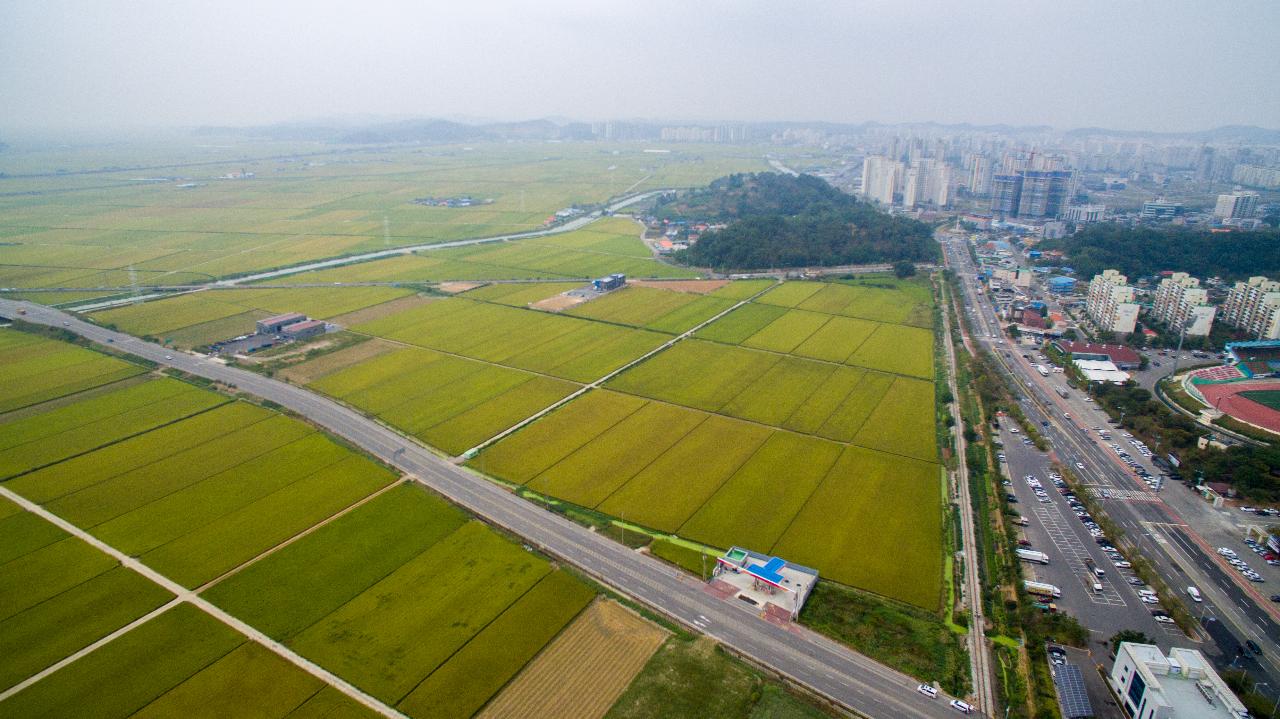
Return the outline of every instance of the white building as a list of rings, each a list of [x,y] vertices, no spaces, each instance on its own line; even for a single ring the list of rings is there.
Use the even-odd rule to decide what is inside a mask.
[[[1135,329],[1140,305],[1134,302],[1135,296],[1135,289],[1127,284],[1127,278],[1114,269],[1108,269],[1099,275],[1095,275],[1089,285],[1086,307],[1088,315],[1102,331],[1125,334],[1132,333]]]
[[[1219,194],[1213,215],[1220,219],[1251,218],[1256,214],[1259,197],[1259,193],[1251,191],[1236,191],[1230,194]]]
[[[1280,339],[1280,282],[1273,281],[1261,276],[1255,276],[1246,281],[1237,282],[1229,292],[1221,314],[1222,320],[1229,325],[1245,330],[1256,339]]]
[[[1125,642],[1120,645],[1110,676],[1110,682],[1128,716],[1139,719],[1243,719],[1249,716],[1247,710],[1199,651],[1174,647],[1166,658],[1157,646]]]
[[[1199,280],[1190,276],[1184,272],[1178,272],[1161,281],[1156,292],[1153,306],[1152,315],[1174,331],[1179,331],[1185,324],[1187,336],[1205,336],[1209,334],[1217,308],[1209,304],[1207,290],[1199,286]]]
[[[1020,268],[1011,269],[999,268],[994,271],[993,276],[997,279],[1004,281],[1013,286],[1024,288],[1030,287],[1033,273],[1027,270]]]
[[[1085,205],[1071,206],[1065,210],[1064,219],[1077,224],[1086,224],[1100,222],[1104,219],[1106,206],[1101,204],[1089,204]]]
[[[904,168],[903,163],[881,156],[870,156],[864,159],[862,175],[862,194],[867,198],[885,205],[892,205],[894,201],[894,195],[904,175]]]

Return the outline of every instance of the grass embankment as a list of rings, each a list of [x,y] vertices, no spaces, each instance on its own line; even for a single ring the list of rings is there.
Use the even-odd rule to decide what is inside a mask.
[[[780,684],[752,668],[730,657],[710,640],[673,637],[656,653],[622,696],[606,715],[607,719],[646,719],[659,716],[671,719],[714,717],[730,719],[814,719],[834,715],[816,704],[789,692]]]

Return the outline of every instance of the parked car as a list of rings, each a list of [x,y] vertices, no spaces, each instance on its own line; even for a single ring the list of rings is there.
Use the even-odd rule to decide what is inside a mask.
[[[938,694],[937,688],[927,684],[920,684],[917,688],[918,692],[930,698],[936,698]]]

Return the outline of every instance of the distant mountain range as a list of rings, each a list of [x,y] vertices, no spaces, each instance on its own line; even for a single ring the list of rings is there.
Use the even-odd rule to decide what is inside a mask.
[[[448,119],[427,118],[388,121],[364,120],[328,120],[241,127],[214,126],[197,128],[194,132],[200,136],[237,136],[282,140],[328,142],[338,144],[450,143],[513,139],[534,140],[576,140],[596,138],[592,124],[560,118],[509,122],[462,122]],[[789,121],[785,122],[736,122],[625,120],[614,123],[645,131],[627,135],[632,139],[659,139],[661,128],[673,126],[715,127],[728,125],[750,127],[752,136],[761,137],[788,130],[810,130],[834,134],[854,135],[876,130],[890,130],[967,133],[995,133],[1007,135],[1058,135],[1069,138],[1154,139],[1229,144],[1280,145],[1280,131],[1254,126],[1234,125],[1193,132],[1161,132],[1118,130],[1094,127],[1059,130],[1048,126],[982,125],[927,122],[886,124],[877,122],[849,123]]]

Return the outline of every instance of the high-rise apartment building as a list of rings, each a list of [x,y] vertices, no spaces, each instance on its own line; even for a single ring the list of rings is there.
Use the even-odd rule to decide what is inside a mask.
[[[1153,305],[1152,315],[1174,331],[1180,331],[1185,326],[1187,336],[1208,336],[1217,308],[1209,304],[1207,290],[1200,287],[1199,280],[1183,272],[1177,272],[1161,281],[1157,289]]]
[[[1066,204],[1069,183],[1072,173],[1064,170],[1027,170],[1022,172],[1023,180],[1017,215],[1021,218],[1056,218],[1062,211]]]
[[[1229,194],[1219,194],[1213,215],[1221,219],[1252,218],[1256,214],[1259,197],[1259,193],[1251,191],[1236,191]]]
[[[904,170],[903,163],[881,156],[870,156],[864,159],[862,175],[862,194],[867,198],[886,205],[891,205],[894,201],[894,196],[899,184],[903,178]]]
[[[991,203],[990,208],[993,213],[1006,216],[1016,216],[1018,211],[1023,179],[1021,174],[997,174],[992,178]]]
[[[992,179],[992,167],[989,158],[983,155],[972,155],[970,162],[968,186],[969,191],[974,195],[983,196],[990,194]]]
[[[1127,285],[1127,278],[1114,269],[1109,269],[1093,277],[1089,285],[1086,305],[1087,313],[1101,331],[1125,334],[1132,333],[1135,329],[1140,305],[1134,302],[1135,292],[1133,287]]]
[[[1255,276],[1246,281],[1238,281],[1228,293],[1226,301],[1222,306],[1221,319],[1228,324],[1246,331],[1257,339],[1280,339],[1280,282],[1273,281],[1261,276]]]

